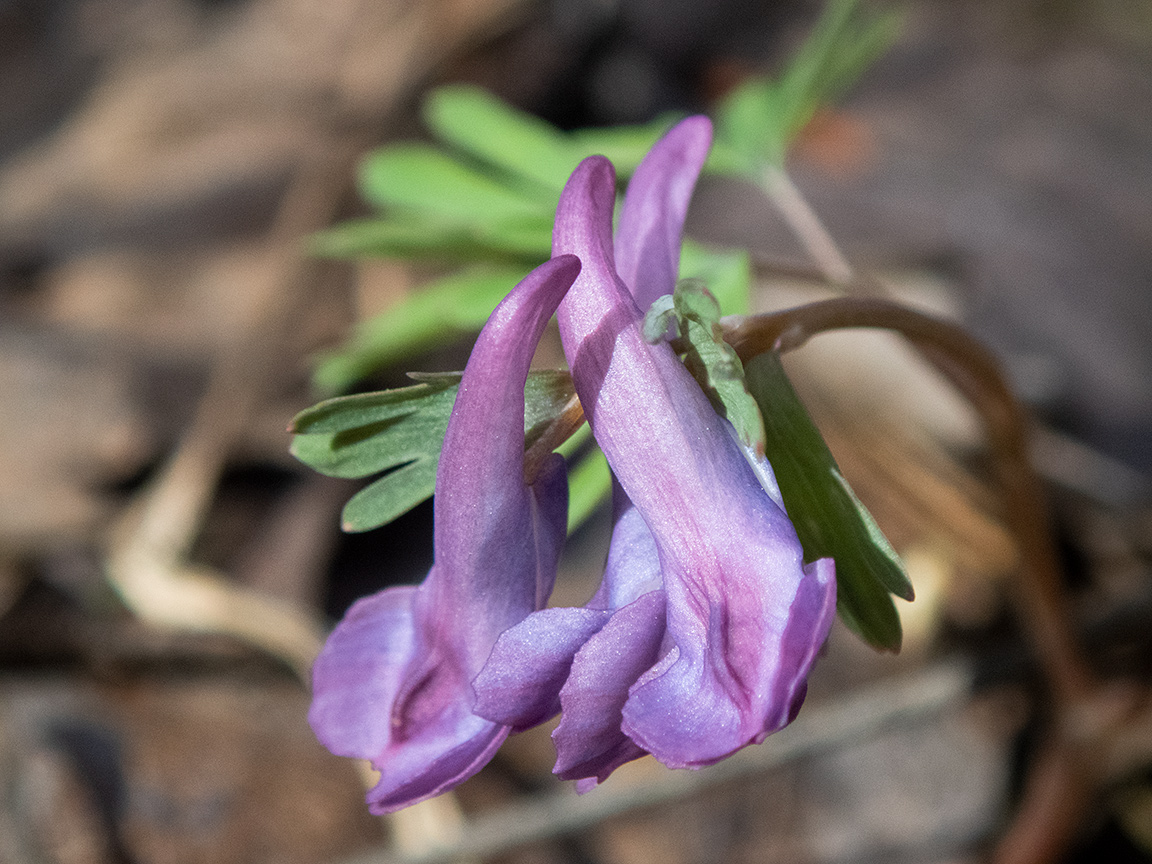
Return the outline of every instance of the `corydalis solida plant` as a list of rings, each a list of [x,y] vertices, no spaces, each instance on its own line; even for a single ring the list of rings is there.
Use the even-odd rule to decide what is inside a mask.
[[[835,583],[829,558],[807,565],[765,460],[743,454],[729,428],[667,343],[650,344],[641,335],[642,309],[674,288],[684,214],[711,139],[709,121],[699,116],[680,123],[648,154],[628,188],[617,238],[611,237],[616,176],[602,156],[581,162],[561,197],[554,234],[554,259],[523,282],[496,311],[476,344],[446,435],[437,482],[435,565],[420,588],[394,588],[357,603],[338,627],[318,661],[312,723],[332,751],[371,759],[383,776],[368,798],[376,813],[400,808],[450,788],[480,769],[509,732],[528,728],[563,710],[556,734],[558,775],[593,785],[625,762],[650,752],[670,767],[700,767],[714,762],[788,724],[799,707],[809,670],[834,615]],[[530,488],[523,484],[523,389],[532,348],[557,302],[562,339],[577,393],[616,478],[614,531],[602,586],[586,607],[544,610],[564,529],[556,462],[548,463]],[[576,278],[567,300],[558,298]]]

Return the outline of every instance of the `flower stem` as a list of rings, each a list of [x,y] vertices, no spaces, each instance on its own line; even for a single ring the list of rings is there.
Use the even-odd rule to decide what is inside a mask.
[[[551,456],[552,452],[576,433],[585,422],[585,414],[577,396],[573,393],[561,412],[525,453],[523,474],[525,484],[530,485],[534,483],[545,460]]]

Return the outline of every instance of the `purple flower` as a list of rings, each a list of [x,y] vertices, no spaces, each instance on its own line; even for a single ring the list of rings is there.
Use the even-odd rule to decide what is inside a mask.
[[[565,254],[537,268],[498,306],[478,338],[466,368],[445,437],[436,481],[433,567],[421,585],[390,588],[356,603],[330,636],[314,667],[314,700],[308,717],[319,739],[335,754],[369,759],[382,776],[367,798],[373,813],[389,812],[440,793],[478,772],[509,734],[510,726],[474,715],[472,683],[499,634],[544,606],[552,588],[566,527],[567,489],[562,458],[554,454],[527,484],[524,475],[524,387],[534,349],[549,319],[581,267],[575,257]]]
[[[745,456],[731,430],[666,343],[648,344],[640,332],[644,308],[674,288],[683,222],[693,187],[710,145],[711,126],[705,117],[684,120],[652,149],[629,184],[615,243],[611,231],[616,178],[611,163],[601,157],[588,158],[575,170],[560,199],[554,232],[554,253],[579,255],[583,268],[559,309],[561,336],[580,400],[615,476],[615,523],[603,584],[586,607],[539,610],[501,636],[475,685],[477,714],[514,729],[527,728],[562,709],[562,721],[553,734],[558,756],[555,772],[587,789],[623,763],[649,752],[671,768],[709,765],[785,726],[794,717],[805,694],[807,676],[831,624],[835,605],[834,567],[830,558],[807,564],[764,457]]]

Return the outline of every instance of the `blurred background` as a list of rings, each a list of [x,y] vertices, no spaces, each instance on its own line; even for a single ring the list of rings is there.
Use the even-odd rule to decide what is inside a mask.
[[[0,0],[0,862],[336,862],[386,846],[412,859],[460,838],[461,822],[560,793],[546,729],[515,737],[491,765],[428,816],[387,821],[367,815],[357,770],[313,741],[300,674],[324,629],[359,595],[423,576],[431,560],[431,506],[423,505],[381,531],[342,536],[338,513],[356,484],[319,476],[290,458],[287,422],[320,396],[310,389],[311,357],[339,343],[353,325],[416,291],[427,270],[389,260],[349,263],[307,257],[308,235],[367,210],[354,190],[357,160],[380,143],[427,136],[417,113],[424,94],[439,83],[474,82],[564,128],[648,121],[664,111],[704,111],[749,74],[776,70],[820,12],[820,3],[782,0]],[[894,296],[965,323],[994,349],[1039,422],[1034,460],[1047,485],[1077,621],[1099,671],[1147,683],[1152,666],[1152,6],[1142,0],[907,0],[899,39],[842,102],[815,117],[794,149],[789,172],[851,261]],[[730,861],[974,861],[1005,825],[1045,714],[1034,666],[1005,597],[1018,561],[972,415],[894,339],[829,335],[791,358],[789,368],[845,472],[906,561],[919,598],[902,609],[906,647],[899,656],[875,654],[838,626],[810,685],[811,744],[702,788],[679,788],[676,774],[642,761],[596,792],[610,804],[578,825],[548,824],[523,844],[506,825],[494,861],[629,864]],[[802,248],[760,193],[731,180],[704,181],[688,221],[693,237],[753,250],[759,311],[827,295],[806,273]],[[1139,763],[1083,806],[1074,860],[1152,861],[1152,784]],[[575,535],[557,598],[579,604],[591,593],[606,546],[608,516],[600,513]],[[456,340],[364,385],[401,386],[404,371],[462,369],[469,346]],[[836,707],[880,716],[869,734],[836,732]],[[924,704],[897,722],[880,710],[903,697]]]

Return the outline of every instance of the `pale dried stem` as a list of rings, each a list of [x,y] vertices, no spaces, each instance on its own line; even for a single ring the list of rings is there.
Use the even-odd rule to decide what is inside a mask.
[[[820,271],[825,280],[839,287],[846,287],[853,283],[855,276],[854,271],[817,215],[783,169],[775,166],[769,166],[763,173],[762,189],[776,207]]]

